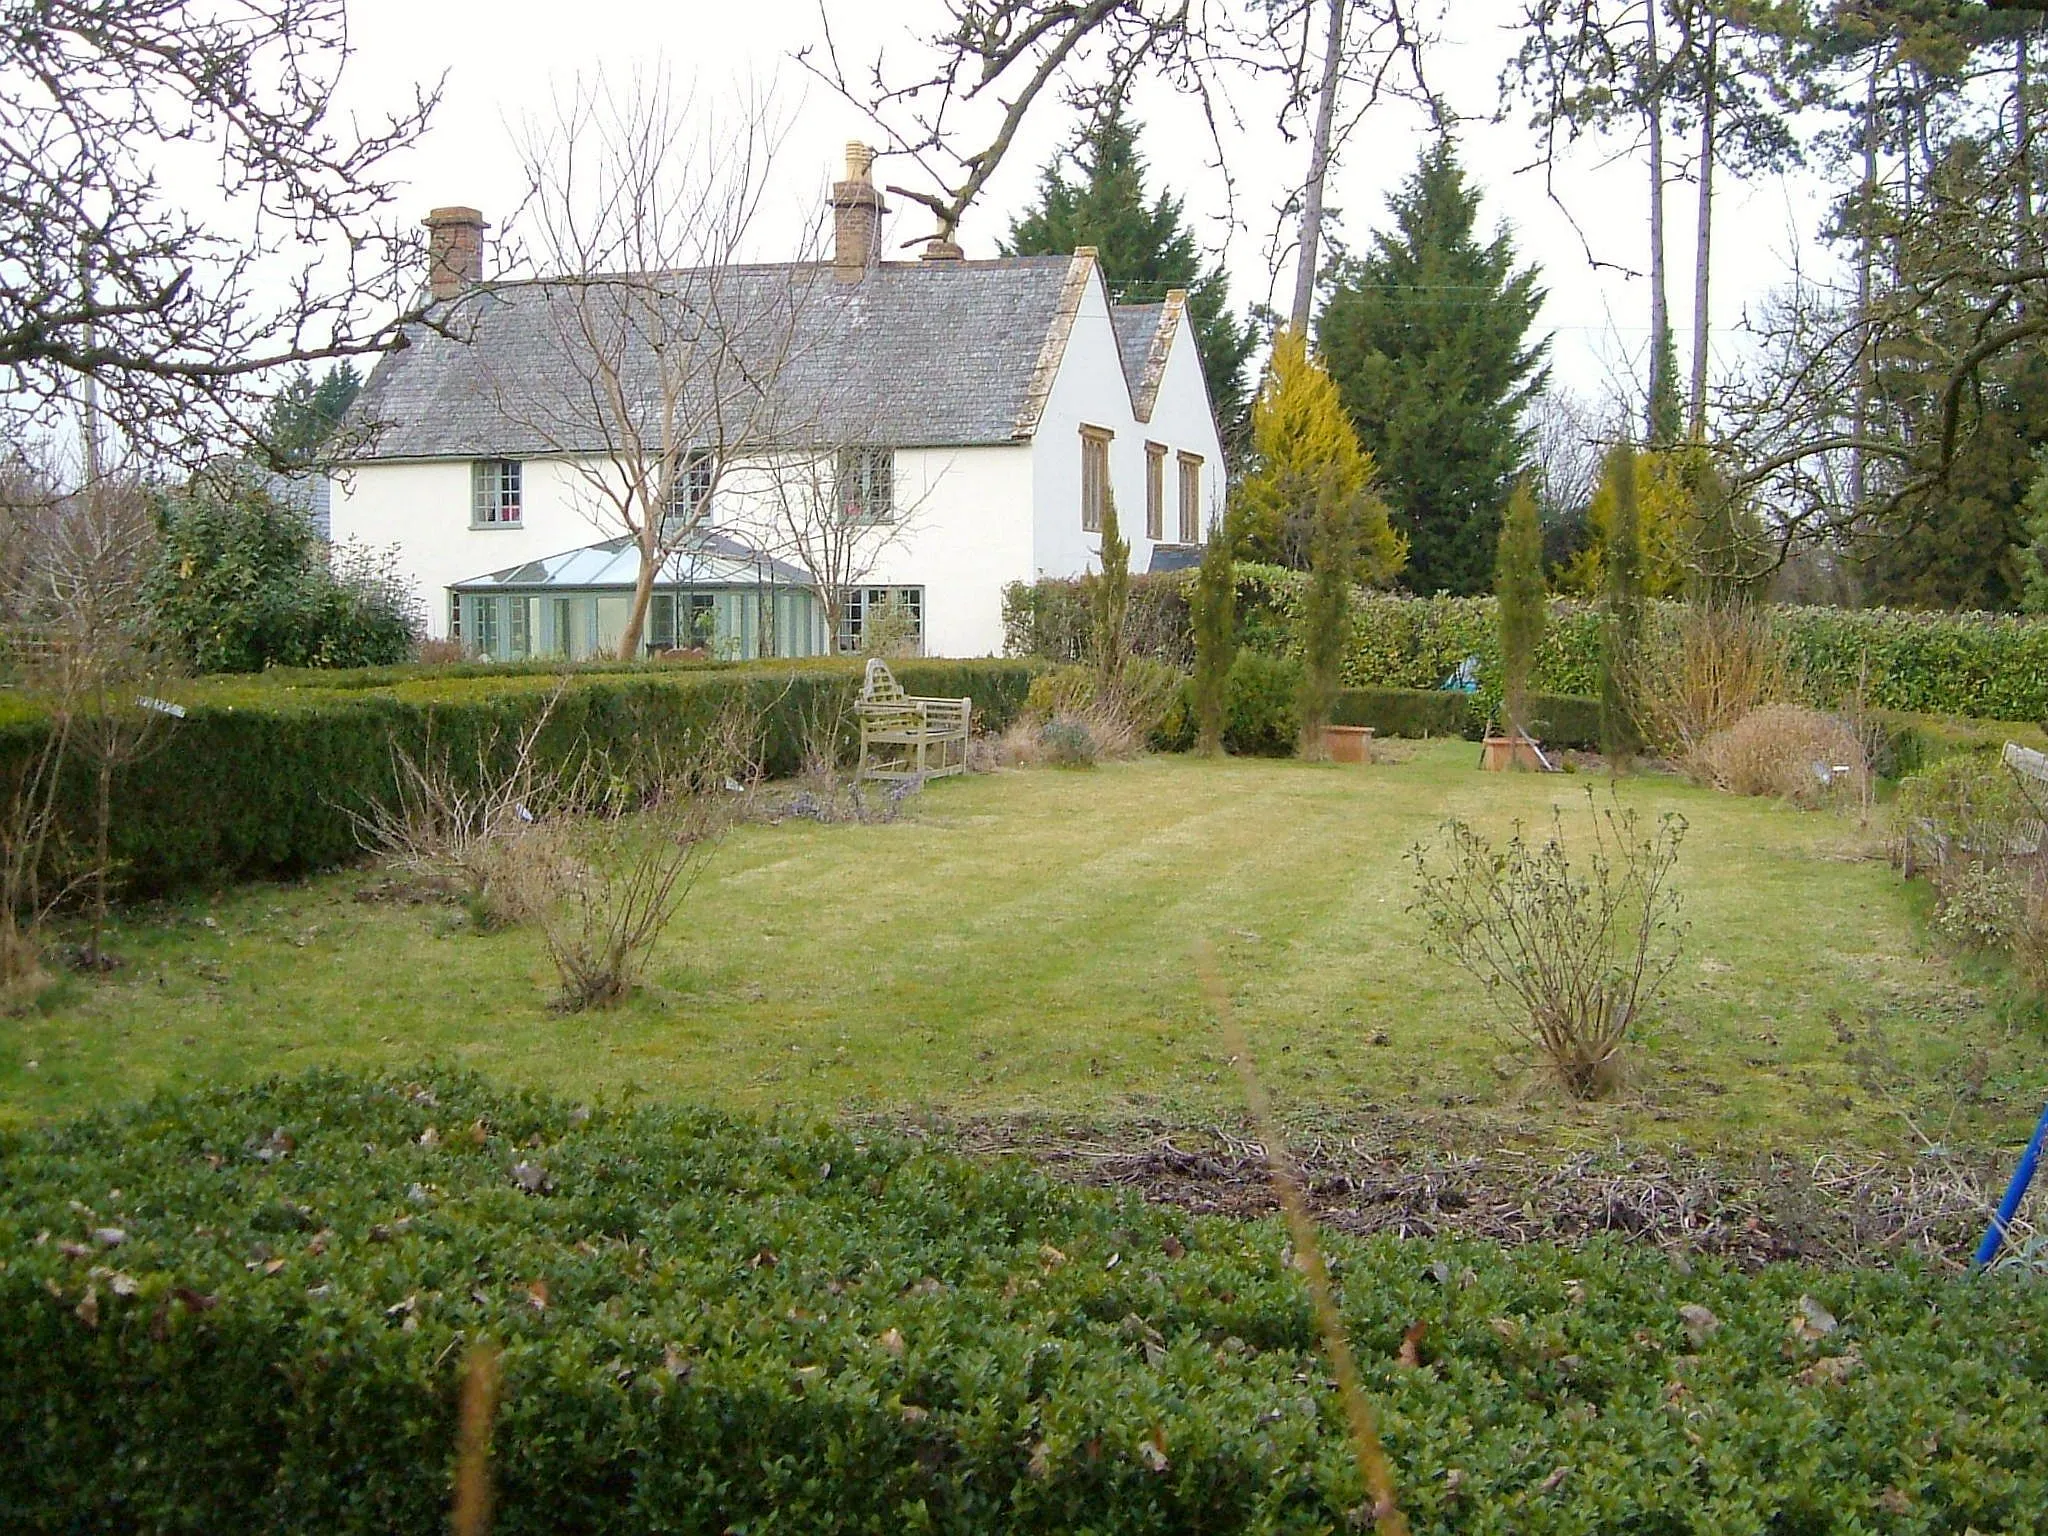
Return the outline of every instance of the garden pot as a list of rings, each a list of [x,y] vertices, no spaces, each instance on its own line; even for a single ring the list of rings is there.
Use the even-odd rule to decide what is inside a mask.
[[[1482,768],[1487,771],[1507,771],[1511,769],[1525,769],[1531,771],[1545,771],[1547,766],[1540,754],[1540,742],[1525,736],[1504,736],[1488,735],[1483,742]]]
[[[1329,759],[1336,763],[1365,764],[1372,762],[1372,743],[1374,731],[1372,727],[1332,725],[1324,727],[1324,748]]]

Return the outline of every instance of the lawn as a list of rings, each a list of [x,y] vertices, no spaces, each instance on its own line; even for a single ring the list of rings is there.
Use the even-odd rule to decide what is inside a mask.
[[[1910,894],[1854,818],[1719,796],[1658,777],[1623,783],[1622,803],[1689,818],[1678,874],[1691,934],[1620,1097],[1594,1108],[1565,1104],[1494,1029],[1478,984],[1426,954],[1405,851],[1451,815],[1499,832],[1560,802],[1581,816],[1588,780],[1478,774],[1468,744],[1435,743],[1368,770],[1256,760],[1157,758],[1084,772],[1010,772],[935,783],[887,825],[749,825],[722,847],[636,997],[606,1014],[564,1017],[547,1009],[548,963],[532,930],[473,934],[456,908],[367,899],[375,872],[345,871],[293,887],[260,886],[126,914],[112,944],[125,963],[108,977],[67,979],[31,1014],[0,1027],[0,1121],[29,1122],[171,1086],[240,1080],[327,1062],[362,1068],[443,1060],[572,1095],[693,1100],[730,1108],[1086,1123],[1206,1123],[1237,1112],[1237,1092],[1192,973],[1194,945],[1213,942],[1274,1095],[1289,1116],[1338,1123],[1435,1121],[1446,1137],[1589,1146],[1614,1139],[1716,1148],[2005,1144],[2025,1134],[2048,1080],[2038,1024],[2010,1022],[1915,931]]]

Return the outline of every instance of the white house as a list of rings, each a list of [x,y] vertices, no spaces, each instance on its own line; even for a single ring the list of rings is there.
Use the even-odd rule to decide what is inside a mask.
[[[726,464],[702,438],[680,445],[655,422],[634,443],[662,442],[680,464],[669,493],[690,528],[658,574],[646,637],[651,650],[701,640],[727,655],[801,655],[857,646],[865,612],[890,599],[914,615],[926,654],[972,657],[1002,649],[1001,594],[1007,583],[1083,573],[1098,563],[1100,514],[1112,493],[1135,571],[1185,566],[1222,513],[1223,455],[1182,292],[1153,305],[1112,305],[1094,254],[969,261],[938,241],[917,261],[877,260],[880,200],[868,176],[868,152],[850,145],[847,178],[833,186],[834,260],[664,275],[706,284],[782,318],[772,347],[761,324],[727,350],[760,352],[716,388],[775,405]],[[641,559],[592,488],[620,446],[595,413],[581,426],[572,400],[589,382],[563,349],[561,316],[578,286],[557,281],[486,282],[481,214],[446,208],[431,216],[434,295],[445,303],[445,331],[423,327],[377,365],[355,409],[353,455],[336,469],[331,517],[334,538],[394,547],[426,600],[435,636],[453,636],[491,656],[590,655],[618,644]],[[829,481],[822,499],[859,536],[830,580],[774,529],[768,507],[803,477]],[[655,413],[657,388],[638,375],[622,391]],[[841,600],[831,623],[815,598],[820,585]],[[734,411],[670,412],[697,424]]]

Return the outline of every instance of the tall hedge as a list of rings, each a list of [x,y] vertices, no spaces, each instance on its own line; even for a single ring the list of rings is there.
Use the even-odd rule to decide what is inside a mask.
[[[1203,1218],[1057,1183],[1017,1163],[973,1163],[870,1132],[750,1122],[674,1108],[586,1108],[445,1075],[410,1081],[326,1075],[177,1098],[0,1143],[0,1530],[21,1531],[424,1533],[446,1529],[460,1362],[479,1337],[503,1346],[504,1391],[492,1438],[497,1536],[633,1532],[1320,1534],[1353,1527],[1364,1494],[1279,1226]],[[1413,1530],[1434,1533],[2038,1531],[2048,1494],[2048,1287],[2007,1278],[1681,1263],[1619,1236],[1581,1249],[1330,1239],[1345,1316]]]
[[[1785,641],[1803,690],[1817,704],[1832,705],[1859,695],[1873,708],[1986,720],[2048,720],[2048,618],[2026,615],[1777,606],[1765,609]],[[1353,593],[1352,631],[1343,674],[1347,687],[1437,688],[1468,656],[1480,660],[1482,676],[1497,677],[1500,663],[1495,598],[1419,598],[1363,590]],[[1530,686],[1542,693],[1589,696],[1599,692],[1600,629],[1597,608],[1582,601],[1552,599]],[[1306,577],[1276,567],[1238,566],[1238,643],[1278,654],[1299,653],[1292,627]],[[1132,593],[1133,633],[1161,637],[1135,647],[1185,666],[1190,651],[1185,598],[1192,576],[1136,577]],[[1057,640],[1082,612],[1072,584],[1049,581],[1012,592],[1009,649],[1013,655],[1060,655]],[[1646,642],[1654,647],[1675,634],[1680,607],[1670,603],[1649,604]]]
[[[115,786],[114,852],[124,884],[137,895],[246,878],[293,875],[345,861],[359,850],[350,813],[392,793],[394,746],[468,765],[486,743],[505,754],[548,704],[560,669],[414,669],[336,674],[333,686],[318,673],[281,673],[243,680],[201,680],[179,694],[187,713],[160,733],[152,754],[120,773]],[[643,667],[577,669],[555,707],[540,743],[545,759],[593,749],[625,762],[740,703],[760,718],[762,765],[771,776],[787,775],[800,765],[806,720],[838,717],[850,729],[850,702],[859,689],[859,664],[829,661],[670,669]],[[910,693],[973,698],[977,722],[1000,729],[1022,705],[1032,668],[1020,662],[906,661],[892,667]],[[47,727],[39,717],[20,709],[0,721],[0,786],[29,758]],[[69,827],[88,826],[90,800],[80,773],[67,792]]]

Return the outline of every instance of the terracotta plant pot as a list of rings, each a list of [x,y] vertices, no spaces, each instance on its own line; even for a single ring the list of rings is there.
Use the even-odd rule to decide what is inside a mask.
[[[1525,736],[1512,737],[1489,735],[1483,741],[1482,768],[1487,771],[1507,771],[1513,769],[1533,771],[1545,771],[1546,765],[1539,753],[1540,742]]]
[[[1371,727],[1330,725],[1324,728],[1324,746],[1327,755],[1332,762],[1352,764],[1366,764],[1372,761],[1372,743],[1375,731]]]

